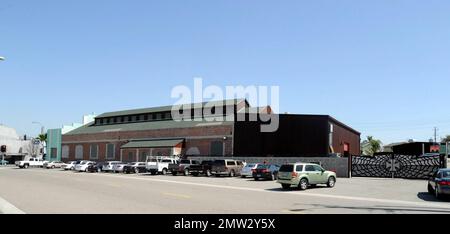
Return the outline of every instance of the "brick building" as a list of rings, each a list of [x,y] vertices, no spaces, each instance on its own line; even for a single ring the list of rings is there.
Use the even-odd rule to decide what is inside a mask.
[[[298,156],[326,156],[330,153],[338,153],[355,155],[359,154],[360,133],[329,116],[323,115],[279,115],[279,129],[275,132],[260,132],[261,121],[249,121],[251,115],[257,115],[271,112],[271,108],[252,108],[245,99],[196,104],[189,107],[190,112],[185,110],[178,112],[184,116],[193,117],[193,121],[176,121],[172,116],[172,106],[161,107],[105,113],[96,117],[94,122],[64,134],[62,138],[62,161],[81,159],[99,161],[117,160],[124,161],[145,161],[147,156],[154,155],[209,156]],[[211,121],[204,118],[221,117],[227,117],[225,121]],[[239,121],[238,115],[243,115],[247,121]],[[203,111],[209,106],[208,115]]]

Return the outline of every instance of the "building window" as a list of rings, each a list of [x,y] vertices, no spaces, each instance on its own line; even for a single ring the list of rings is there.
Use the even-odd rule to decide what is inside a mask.
[[[132,162],[133,160],[134,162],[134,153],[133,152],[129,152],[128,155],[128,161]]]
[[[211,141],[210,148],[210,152],[211,156],[223,156],[223,142],[219,141],[213,141],[212,143]]]
[[[100,119],[99,121],[102,126],[102,123],[103,125],[104,119]]]
[[[98,159],[98,145],[90,145],[90,159]]]
[[[115,144],[107,144],[106,147],[107,145],[106,150],[106,158],[109,159],[114,159],[115,157]]]
[[[57,148],[51,148],[51,150],[50,154],[51,158],[57,158]]]
[[[136,117],[136,121],[140,121],[141,119],[140,115],[137,115]]]
[[[156,115],[156,119],[159,120],[163,119],[162,118],[162,114],[161,113],[157,113]]]
[[[81,145],[77,145],[75,148],[75,159],[83,159],[83,146]]]
[[[69,158],[69,146],[65,145],[63,146],[62,147],[62,158]]]
[[[143,115],[143,117],[144,121],[148,121],[149,117],[149,115]]]

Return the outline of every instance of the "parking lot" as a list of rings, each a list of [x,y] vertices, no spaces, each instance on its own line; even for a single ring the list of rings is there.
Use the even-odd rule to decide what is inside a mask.
[[[439,201],[427,193],[427,182],[422,180],[413,180],[366,178],[339,178],[335,188],[321,186],[304,191],[295,190],[283,191],[280,185],[273,181],[254,181],[253,179],[180,176],[169,176],[142,174],[79,173],[57,169],[43,169],[39,168],[21,169],[13,167],[0,168],[0,212],[9,213],[1,207],[15,207],[19,211],[26,213],[80,213],[84,214],[97,213],[159,213],[182,214],[223,213],[266,214],[270,213],[291,214],[330,213],[450,213],[450,203],[446,201]]]

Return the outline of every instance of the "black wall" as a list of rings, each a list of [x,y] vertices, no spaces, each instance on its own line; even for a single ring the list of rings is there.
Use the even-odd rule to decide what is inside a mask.
[[[273,133],[260,133],[260,126],[261,122],[236,122],[234,133],[234,156],[270,156],[287,157],[292,156],[311,157],[326,156],[328,153],[328,116],[306,115],[279,115],[280,119],[280,123],[278,131]]]

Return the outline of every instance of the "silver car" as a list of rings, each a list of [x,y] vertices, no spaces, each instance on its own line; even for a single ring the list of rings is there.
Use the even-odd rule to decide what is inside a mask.
[[[444,195],[450,195],[450,169],[442,169],[435,173],[434,175],[428,182],[428,191],[429,193],[434,195],[439,199]]]
[[[107,172],[113,172],[114,170],[115,165],[120,164],[122,164],[122,162],[118,161],[109,161],[105,163],[102,167],[102,171]]]
[[[244,178],[248,177],[252,177],[253,176],[252,172],[253,174],[252,170],[256,169],[260,164],[256,163],[250,163],[246,165],[241,171],[241,177]]]

